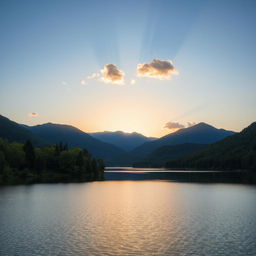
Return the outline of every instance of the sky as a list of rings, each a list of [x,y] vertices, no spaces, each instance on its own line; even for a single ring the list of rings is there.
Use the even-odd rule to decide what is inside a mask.
[[[182,127],[187,127],[198,122],[205,122],[219,128],[239,131],[256,120],[256,85],[255,81],[256,55],[256,1],[242,0],[185,1],[179,0],[158,1],[130,0],[88,1],[84,0],[28,1],[0,0],[0,114],[20,123],[34,125],[49,122],[73,125],[86,132],[121,130],[127,132],[138,132],[148,136],[160,137]]]

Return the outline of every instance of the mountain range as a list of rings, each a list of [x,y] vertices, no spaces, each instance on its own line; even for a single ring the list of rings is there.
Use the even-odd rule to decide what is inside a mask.
[[[187,168],[206,169],[229,170],[239,169],[240,170],[251,170],[256,171],[256,121],[239,133],[230,136],[222,140],[207,146],[187,156],[174,160],[167,162],[166,167],[171,168]]]
[[[26,140],[30,140],[34,145],[38,146],[42,146],[47,144],[47,142],[43,141],[44,140],[40,138],[31,132],[25,127],[15,122],[10,120],[4,116],[0,115],[0,137],[6,139],[11,142],[20,142],[24,143]]]
[[[141,134],[135,132],[131,133],[126,133],[121,131],[111,132],[109,131],[106,131],[102,132],[90,133],[91,136],[104,142],[110,143],[128,152],[145,143],[151,141],[156,140],[156,138],[151,137],[147,137]]]
[[[125,133],[120,131],[114,132],[100,132],[88,134],[70,125],[48,123],[40,125],[32,126],[22,125],[12,121],[5,117],[0,115],[0,137],[6,138],[10,141],[24,142],[29,139],[37,146],[42,146],[55,144],[60,142],[67,143],[69,147],[73,147],[86,148],[94,157],[103,158],[107,166],[130,166],[134,164],[145,165],[145,167],[157,165],[162,166],[169,160],[176,159],[198,150],[208,144],[221,140],[226,137],[234,134],[234,132],[216,128],[205,123],[200,123],[188,128],[185,128],[169,134],[158,139],[147,137],[137,133]]]
[[[111,144],[103,142],[94,138],[86,133],[74,127],[69,125],[65,125],[49,123],[34,126],[30,126],[22,125],[12,121],[5,117],[0,115],[0,137],[7,139],[11,142],[15,141],[24,143],[26,140],[30,140],[34,145],[41,147],[46,145],[50,145],[55,144],[60,142],[67,143],[69,147],[73,147],[86,148],[94,157],[103,158],[107,164],[112,164],[112,159],[118,158],[119,155],[124,153],[123,150]]]
[[[33,126],[27,126],[27,129],[37,136],[48,142],[50,144],[55,144],[59,142],[67,143],[70,148],[75,147],[84,148],[88,150],[92,155],[96,157],[105,159],[107,163],[111,164],[112,159],[116,159],[119,155],[124,153],[124,151],[112,144],[103,142],[78,129],[78,128],[68,125],[57,124],[49,123]]]
[[[187,155],[205,147],[206,147],[206,144],[188,143],[183,143],[185,144],[170,145],[166,145],[158,148],[154,150],[145,157],[142,159],[138,161],[133,163],[134,168],[135,167],[144,167],[151,168],[164,167],[167,161],[180,158],[181,157]]]
[[[206,144],[210,144],[222,139],[226,137],[234,134],[235,132],[222,129],[218,129],[212,126],[202,122],[190,127],[181,129],[173,133],[169,134],[151,142],[147,142],[133,150],[131,153],[134,155],[138,155],[142,157],[146,156],[154,150],[162,146],[169,145],[174,145],[187,143]]]

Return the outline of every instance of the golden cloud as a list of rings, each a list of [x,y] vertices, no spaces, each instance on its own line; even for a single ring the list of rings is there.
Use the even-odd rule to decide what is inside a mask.
[[[32,117],[37,117],[39,114],[35,112],[32,112],[27,114],[29,115],[27,116]]]
[[[118,84],[119,85],[124,85],[124,77],[125,73],[117,68],[114,64],[106,64],[102,70],[101,71],[101,75],[100,81],[102,81],[106,83]]]
[[[196,122],[187,122],[187,126],[190,127],[191,127],[197,124]]]
[[[181,129],[186,127],[182,124],[177,122],[169,122],[165,124],[164,128],[167,128],[172,130],[176,130]]]
[[[175,69],[171,60],[164,60],[152,59],[154,60],[150,63],[137,64],[137,75],[141,77],[147,77],[154,78],[162,80],[170,79],[172,75],[177,75],[179,74],[177,70]]]

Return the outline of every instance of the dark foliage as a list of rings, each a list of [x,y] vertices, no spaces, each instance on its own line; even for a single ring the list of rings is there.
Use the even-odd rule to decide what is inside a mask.
[[[186,143],[184,144],[164,146],[163,146],[155,150],[144,158],[144,159],[140,161],[133,164],[134,167],[154,168],[159,167],[164,167],[166,162],[170,160],[178,159],[179,158],[201,149],[207,145],[204,144]]]
[[[131,154],[135,156],[145,157],[146,156],[158,148],[167,145],[175,145],[187,143],[205,144],[209,144],[214,143],[226,137],[234,134],[234,132],[222,129],[218,129],[212,126],[205,123],[200,123],[191,127],[185,128],[169,134],[151,142],[147,142],[133,150]]]
[[[62,141],[68,144],[70,148],[87,148],[91,153],[95,157],[99,158],[103,158],[107,163],[111,164],[112,159],[118,158],[120,154],[124,153],[123,150],[111,144],[103,142],[78,129],[78,128],[69,125],[65,125],[48,123],[47,124],[39,125],[35,126],[27,127],[27,129],[38,137],[46,141],[51,145]]]
[[[166,167],[171,168],[186,168],[209,169],[232,170],[249,170],[256,171],[256,121],[249,126],[241,132],[237,134],[228,137],[218,142],[208,146],[199,151],[180,159],[175,160],[167,162]]]
[[[53,146],[49,146],[42,148],[35,148],[29,140],[24,145],[20,143],[10,143],[3,139],[0,139],[0,184],[12,184],[50,182],[74,182],[94,180],[99,180],[103,178],[104,170],[104,165],[103,160],[92,158],[88,151],[77,148],[75,148],[68,150],[67,145],[60,143]]]

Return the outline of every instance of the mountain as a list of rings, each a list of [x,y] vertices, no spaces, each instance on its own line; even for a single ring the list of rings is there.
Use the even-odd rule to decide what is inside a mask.
[[[20,142],[24,143],[26,140],[30,140],[33,144],[37,146],[44,145],[47,143],[40,138],[24,127],[19,124],[15,122],[10,120],[4,116],[0,115],[0,137],[6,139],[10,142]]]
[[[91,136],[104,142],[110,143],[126,151],[130,151],[146,142],[155,140],[155,138],[147,137],[141,134],[135,132],[131,133],[127,133],[120,131],[113,132],[107,131],[102,132],[90,133]]]
[[[95,157],[103,158],[107,164],[111,164],[112,159],[118,158],[117,157],[125,152],[123,150],[111,144],[103,142],[76,128],[72,126],[68,125],[57,124],[49,123],[33,126],[28,126],[27,129],[32,132],[39,137],[47,141],[52,144],[60,142],[67,143],[69,147],[77,147],[86,149]]]
[[[159,167],[164,167],[167,161],[180,158],[191,153],[199,150],[206,146],[205,144],[185,143],[183,144],[173,145],[163,146],[158,148],[149,154],[144,158],[140,161],[133,164],[134,167],[142,167],[146,168]]]
[[[165,165],[168,167],[192,168],[207,169],[213,169],[228,170],[241,169],[252,170],[256,171],[256,121],[249,126],[243,130],[239,133],[235,134],[215,143],[204,148],[183,158],[176,160],[170,161]]]
[[[149,138],[137,133],[128,134],[121,132],[110,132],[96,133],[92,134],[94,137],[72,126],[68,125],[54,124],[50,123],[34,126],[29,126],[21,125],[10,120],[0,115],[0,137],[6,138],[10,141],[24,142],[29,139],[37,146],[42,146],[48,144],[53,144],[61,142],[66,143],[71,147],[76,147],[85,148],[95,157],[103,158],[107,165],[118,165],[127,166],[133,163],[148,160],[152,163],[159,163],[176,158],[191,152],[190,150],[198,149],[196,145],[191,145],[185,148],[185,146],[173,147],[165,147],[161,149],[161,147],[169,145],[174,145],[187,143],[191,144],[209,144],[222,139],[234,133],[235,132],[218,129],[204,123],[201,123],[191,127],[183,129],[165,136],[159,139]],[[122,149],[128,150],[144,142],[146,142],[130,152],[126,152]],[[112,144],[103,141],[103,140],[111,142]],[[152,153],[155,149],[156,151]]]
[[[220,140],[235,133],[233,131],[229,131],[222,129],[218,129],[212,126],[205,123],[201,123],[187,128],[181,129],[173,133],[169,134],[151,142],[147,142],[140,146],[134,149],[131,153],[134,156],[139,157],[144,157],[150,153],[154,150],[162,146],[169,145],[174,145],[187,143],[206,144],[210,144]]]

